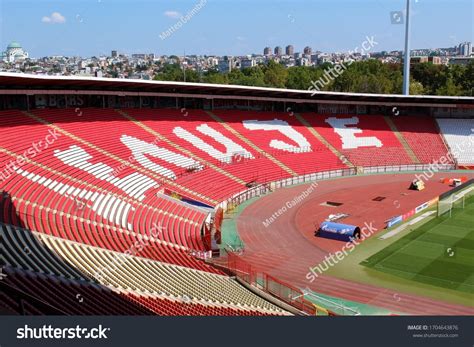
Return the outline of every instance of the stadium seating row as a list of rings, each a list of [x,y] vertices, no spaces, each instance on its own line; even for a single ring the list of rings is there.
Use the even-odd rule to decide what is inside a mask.
[[[242,287],[230,277],[163,263],[85,245],[50,236],[0,224],[6,265],[5,272],[10,284],[34,297],[39,297],[35,290],[42,286],[55,288],[41,294],[52,295],[62,292],[55,301],[38,295],[43,301],[55,303],[61,311],[69,313],[78,311],[76,306],[86,300],[79,290],[73,296],[74,287],[89,288],[98,288],[107,293],[139,303],[154,312],[161,313],[166,310],[196,313],[214,312],[225,314],[243,314],[247,313],[266,314],[288,314],[280,308],[269,303]],[[91,305],[97,310],[92,312],[108,312],[106,302],[99,305]],[[55,285],[59,281],[69,290],[61,291],[62,285]],[[29,284],[38,282],[36,286],[29,287]],[[180,306],[192,306],[185,308]]]
[[[474,119],[438,119],[437,121],[439,126],[448,146],[453,154],[459,165],[474,166]]]

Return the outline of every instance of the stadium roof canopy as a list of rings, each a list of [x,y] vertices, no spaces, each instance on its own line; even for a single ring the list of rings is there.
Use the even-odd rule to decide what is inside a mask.
[[[151,95],[216,99],[222,98],[229,99],[250,99],[289,102],[309,102],[313,103],[322,102],[328,103],[369,104],[428,106],[474,107],[474,97],[427,96],[421,95],[412,96],[398,95],[354,93],[328,92],[316,92],[309,90],[299,90],[242,86],[183,82],[157,81],[130,79],[101,78],[89,77],[35,75],[16,73],[0,72],[0,94],[34,94],[46,92],[56,92],[60,94],[86,94],[91,93],[95,94],[140,95],[146,96]]]

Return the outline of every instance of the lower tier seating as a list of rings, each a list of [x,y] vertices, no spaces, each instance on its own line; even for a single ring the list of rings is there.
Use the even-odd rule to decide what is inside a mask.
[[[0,224],[6,265],[2,269],[9,282],[4,282],[36,298],[34,288],[42,288],[39,299],[47,303],[55,303],[54,307],[65,313],[77,312],[74,304],[89,301],[90,305],[84,308],[88,314],[98,314],[106,311],[108,304],[96,305],[89,297],[93,294],[86,291],[92,288],[100,289],[122,300],[126,299],[130,304],[135,303],[155,313],[173,314],[177,312],[184,314],[205,314],[210,311],[219,314],[229,314],[248,315],[259,314],[284,315],[288,313],[247,290],[230,277],[163,263],[139,257],[126,255],[18,228],[11,228]],[[7,305],[11,310],[13,305]],[[79,290],[84,287],[84,292]]]

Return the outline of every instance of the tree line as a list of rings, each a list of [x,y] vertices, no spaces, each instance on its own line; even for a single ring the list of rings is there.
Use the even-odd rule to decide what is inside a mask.
[[[329,71],[334,66],[329,63],[316,66],[303,66],[287,67],[273,61],[244,69],[235,69],[225,74],[213,69],[203,72],[187,69],[184,73],[179,64],[165,64],[154,76],[154,80],[173,81],[184,81],[184,74],[187,82],[193,82],[279,88],[309,90],[314,83],[324,77],[325,71]],[[387,64],[373,59],[354,63],[345,66],[344,72],[332,79],[320,91],[326,91],[389,94],[402,94],[403,70],[402,64]],[[411,75],[410,94],[415,95],[474,96],[474,61],[467,66],[457,65],[435,65],[429,62],[411,65]]]

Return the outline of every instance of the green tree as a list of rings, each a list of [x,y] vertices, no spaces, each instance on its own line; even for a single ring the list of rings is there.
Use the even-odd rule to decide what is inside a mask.
[[[465,91],[465,95],[472,96],[474,96],[474,62],[471,62],[466,68],[464,72],[463,81],[463,86]]]
[[[218,70],[213,69],[206,72],[203,77],[203,81],[204,83],[217,84],[228,84],[229,82],[228,76],[226,74],[222,74],[217,71]]]
[[[411,74],[413,78],[421,83],[424,87],[426,94],[436,94],[438,89],[445,85],[448,77],[448,68],[444,66],[439,65],[435,65],[431,63],[421,63],[419,64],[414,64],[411,68]]]
[[[410,82],[410,95],[423,95],[424,91],[423,85],[419,82],[414,80]]]
[[[230,84],[252,86],[260,86],[306,90],[312,87],[314,83],[321,79],[329,82],[320,90],[333,91],[366,93],[401,94],[403,81],[402,64],[385,64],[375,59],[349,64],[345,63],[346,69],[334,79],[326,76],[325,71],[335,68],[329,63],[310,67],[302,66],[286,68],[282,65],[273,61],[257,66],[240,70],[235,69],[228,73],[220,73],[215,69],[211,69],[202,74],[190,69],[186,70],[186,81],[222,84]],[[434,65],[430,63],[422,63],[411,66],[411,79],[410,94],[415,95],[429,94],[434,95],[474,95],[474,62],[466,66],[454,66]],[[155,80],[183,81],[183,71],[179,64],[154,65]],[[120,63],[114,67],[109,67],[108,73],[114,75],[122,67]]]
[[[368,60],[370,61],[354,62],[350,65],[346,64],[347,69],[337,77],[330,87],[330,90],[344,92],[369,93],[393,93],[396,88],[392,75],[397,75],[392,68],[376,60]]]
[[[437,89],[436,92],[437,95],[450,96],[458,96],[463,94],[463,91],[462,86],[456,84],[451,77],[449,78],[448,78],[445,84]]]
[[[290,67],[288,70],[287,82],[286,83],[286,88],[293,89],[306,89],[310,87],[312,79],[309,67]]]
[[[228,74],[229,78],[230,84],[242,85],[251,86],[258,86],[262,87],[265,86],[264,78],[264,74],[260,65],[255,67],[245,68],[241,70],[232,70],[232,72]]]
[[[154,76],[154,80],[171,81],[184,81],[184,78],[183,71],[179,64],[165,64],[160,72],[158,73]]]
[[[270,87],[281,88],[285,88],[288,72],[286,68],[282,65],[275,62],[272,59],[264,68],[264,81],[266,86]]]

